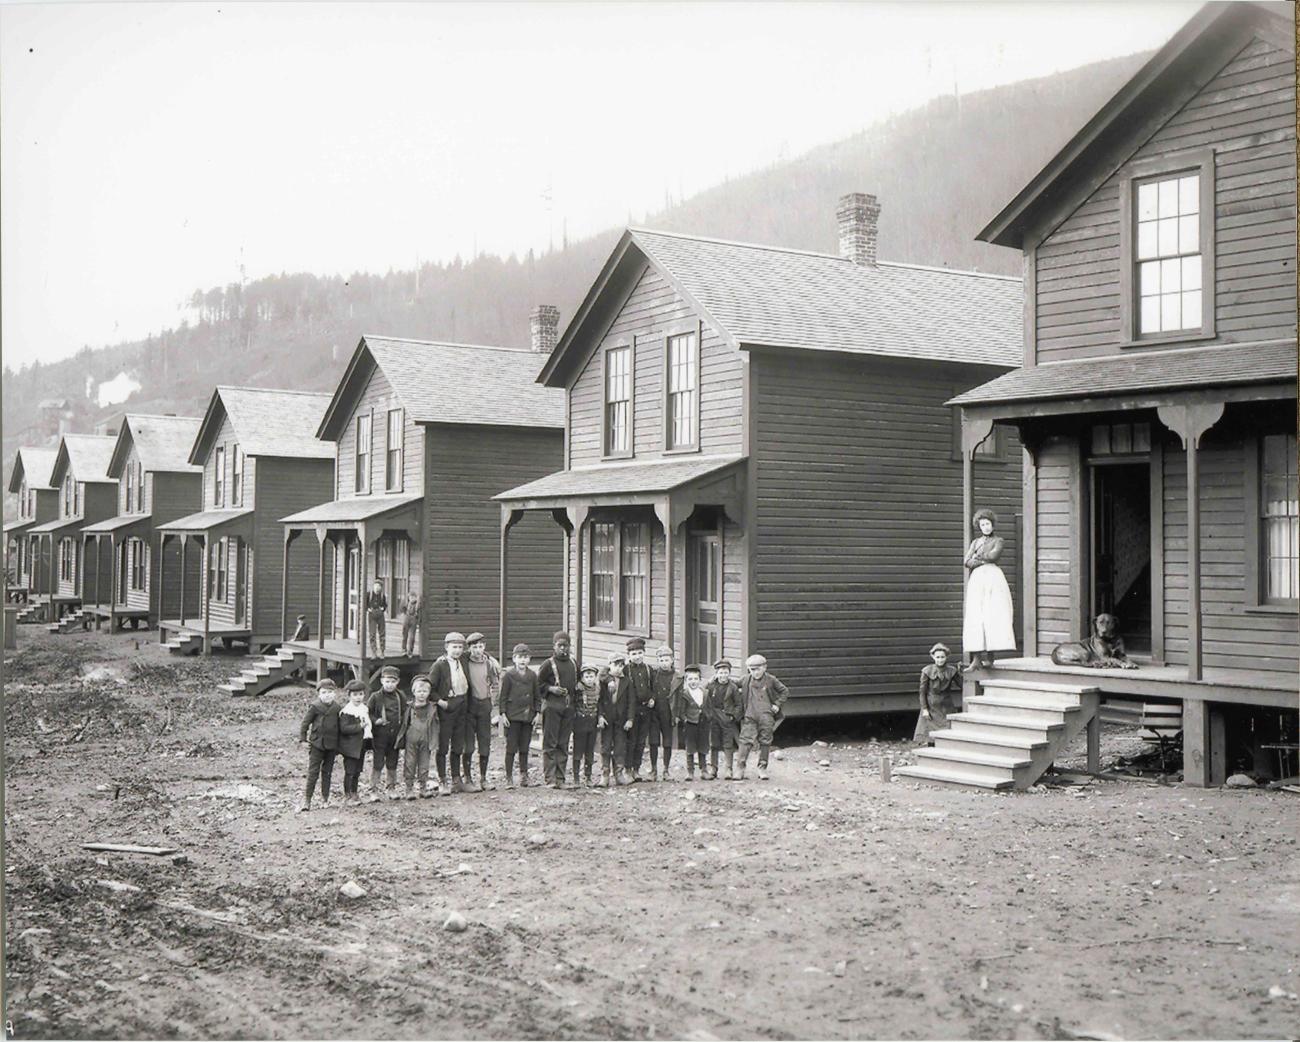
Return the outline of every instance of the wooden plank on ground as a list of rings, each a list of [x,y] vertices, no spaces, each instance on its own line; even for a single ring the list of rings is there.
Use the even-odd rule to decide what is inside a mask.
[[[94,842],[81,844],[83,849],[100,852],[136,853],[157,856],[165,856],[179,853],[179,848],[169,847],[146,846],[126,844]]]

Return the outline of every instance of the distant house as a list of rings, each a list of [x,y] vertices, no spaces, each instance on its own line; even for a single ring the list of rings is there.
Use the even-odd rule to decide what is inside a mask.
[[[567,436],[563,469],[497,495],[502,511],[502,558],[512,580],[502,599],[515,599],[513,526],[532,513],[555,517],[570,536],[565,617],[583,660],[600,660],[635,636],[674,646],[679,658],[703,664],[760,651],[793,688],[792,715],[912,709],[916,677],[934,640],[957,645],[961,630],[960,545],[962,465],[949,397],[1016,366],[1021,358],[1021,287],[1018,279],[881,261],[875,256],[879,206],[873,197],[856,193],[840,200],[840,256],[637,229],[625,232],[538,377],[566,395]],[[986,496],[1013,536],[1020,500],[1021,461],[1015,439],[999,439],[975,458]]]
[[[148,627],[158,623],[162,583],[173,596],[179,596],[180,572],[179,548],[173,545],[169,559],[164,560],[159,526],[194,511],[202,504],[202,469],[187,460],[200,424],[199,418],[128,414],[121,418],[108,474],[118,482],[117,515],[82,528],[83,542],[95,542],[95,551],[109,563],[110,583],[82,608],[94,616],[96,628],[105,619],[111,631],[129,619],[134,628],[142,622]]]
[[[107,563],[92,549],[88,555],[81,534],[85,527],[112,516],[116,511],[117,485],[107,472],[116,439],[107,436],[68,434],[61,439],[50,478],[59,491],[57,517],[32,527],[28,533],[41,538],[40,554],[53,563],[53,581],[47,596],[47,621],[54,625],[64,614],[76,613],[87,595],[94,601],[110,579]]]
[[[29,604],[50,593],[50,559],[41,553],[42,539],[40,534],[33,534],[32,529],[56,518],[59,510],[59,493],[51,478],[58,449],[25,446],[18,449],[10,475],[8,490],[17,496],[17,518],[5,526],[7,601]]]
[[[332,621],[309,641],[286,646],[316,658],[319,669],[333,663],[364,672],[385,661],[424,665],[441,653],[444,633],[451,630],[509,633],[501,642],[523,640],[544,649],[560,617],[563,561],[562,545],[553,527],[540,522],[521,532],[517,582],[520,595],[504,620],[498,603],[498,512],[491,498],[504,489],[547,473],[563,459],[563,396],[536,386],[535,377],[545,349],[554,343],[558,313],[543,307],[533,323],[537,351],[364,336],[358,345],[319,426],[319,437],[336,447],[336,499],[282,518],[288,543],[309,534],[320,585],[311,596],[290,603],[293,611],[315,610]],[[362,597],[376,579],[381,582],[389,605],[385,657],[366,642]],[[400,603],[409,590],[422,595],[423,617],[414,661],[400,652]]]
[[[1294,9],[1247,4],[1206,4],[980,233],[982,240],[1023,251],[1026,274],[1024,368],[958,396],[967,446],[996,435],[1018,433],[1031,459],[1026,485],[1024,655],[974,677],[982,691],[1009,680],[1028,688],[1074,683],[1104,698],[1103,712],[1181,709],[1184,781],[1216,785],[1236,769],[1261,775],[1296,774],[1294,752],[1286,765],[1276,757],[1295,744],[1300,644],[1300,504],[1296,472],[1296,83]],[[1094,615],[1115,613],[1137,670],[1093,670],[1054,666],[1047,657],[1058,644],[1086,638]],[[1035,768],[1052,756],[1045,737]]]
[[[217,386],[188,450],[188,462],[202,469],[202,493],[195,512],[157,525],[163,554],[173,542],[179,545],[178,568],[185,578],[174,588],[167,582],[160,605],[160,639],[178,653],[210,652],[213,640],[262,648],[280,641],[285,584],[292,603],[304,602],[314,586],[310,578],[313,558],[307,553],[286,558],[279,520],[285,513],[330,499],[333,482],[333,451],[313,437],[330,396],[298,391]],[[313,628],[317,623],[313,603],[304,609]],[[190,568],[197,558],[201,581],[192,581]]]

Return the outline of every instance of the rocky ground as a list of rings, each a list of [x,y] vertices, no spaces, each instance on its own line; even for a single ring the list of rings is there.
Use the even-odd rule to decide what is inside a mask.
[[[296,731],[309,693],[291,685],[250,701],[216,693],[232,662],[166,659],[149,635],[47,635],[24,627],[21,650],[5,660],[6,1013],[17,1037],[906,1038],[1294,1037],[1300,1033],[1300,861],[1300,798],[1284,792],[1219,790],[1107,781],[1003,797],[880,781],[880,756],[906,761],[907,745],[789,727],[770,782],[649,784],[609,791],[518,790],[293,814],[305,762]],[[179,847],[183,859],[86,852],[89,840]],[[1107,731],[1103,758],[1133,751],[1129,735]],[[450,912],[465,917],[463,933],[443,929]],[[366,891],[354,900],[339,893],[350,879]]]

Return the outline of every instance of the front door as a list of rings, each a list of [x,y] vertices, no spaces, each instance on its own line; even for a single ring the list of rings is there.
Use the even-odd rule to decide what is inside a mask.
[[[356,640],[359,636],[358,626],[359,606],[359,585],[360,561],[358,548],[355,544],[349,547],[345,560],[345,598],[346,638]]]
[[[715,532],[695,532],[688,535],[688,558],[687,593],[690,616],[688,627],[686,656],[688,661],[708,667],[721,655],[721,607],[722,589],[720,536]]]
[[[1150,471],[1149,462],[1106,464],[1092,466],[1092,614],[1109,613],[1117,616],[1127,651],[1148,655],[1152,648],[1152,628]]]
[[[235,624],[242,627],[246,624],[247,600],[247,558],[250,550],[241,536],[236,541],[235,598]]]

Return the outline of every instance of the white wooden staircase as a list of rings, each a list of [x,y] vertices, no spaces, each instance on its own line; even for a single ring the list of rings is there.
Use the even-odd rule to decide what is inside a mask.
[[[67,633],[75,629],[88,629],[94,617],[85,609],[79,608],[66,614],[55,622],[47,624],[46,629],[48,633]]]
[[[30,602],[19,610],[15,621],[20,624],[36,624],[44,621],[46,604],[42,602]]]
[[[181,632],[173,634],[170,640],[166,641],[163,645],[171,655],[180,656],[196,655],[202,650],[202,638],[199,634]]]
[[[950,728],[933,732],[934,747],[918,749],[916,765],[897,769],[897,775],[951,786],[989,790],[1028,789],[1050,766],[1062,748],[1079,735],[1098,714],[1101,694],[1097,687],[1051,682],[991,679],[979,680],[980,693],[965,699],[962,712],[949,716]]]
[[[217,687],[235,696],[257,695],[280,683],[304,666],[307,656],[305,652],[282,649],[259,659],[237,676]]]

